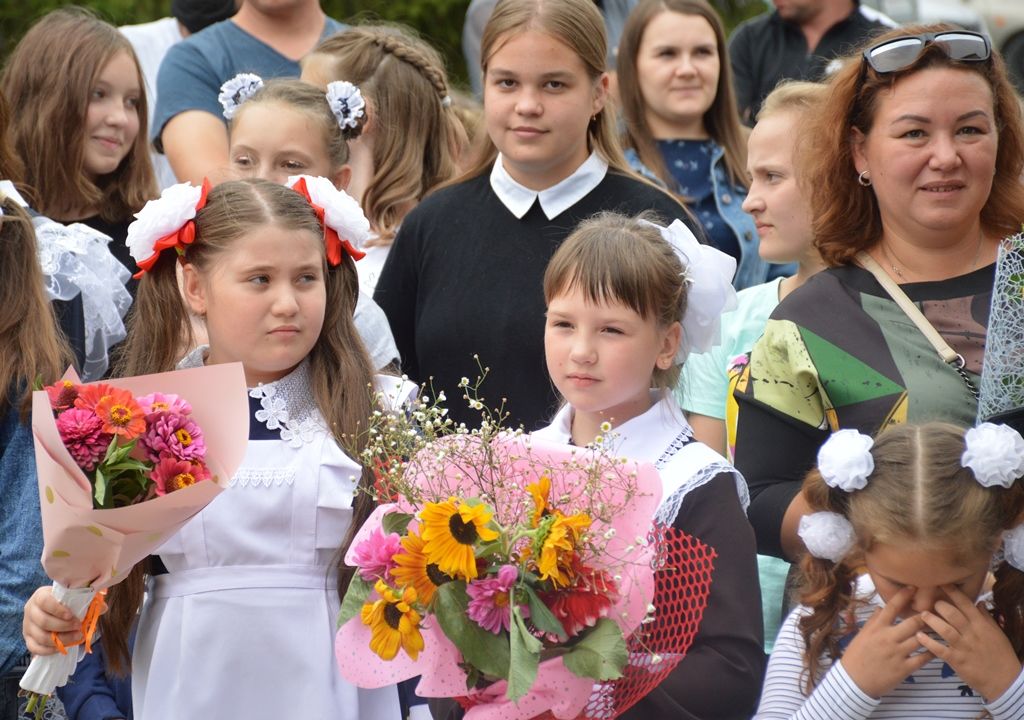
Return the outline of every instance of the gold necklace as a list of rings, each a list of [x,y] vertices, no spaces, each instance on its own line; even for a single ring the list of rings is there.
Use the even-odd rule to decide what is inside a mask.
[[[909,282],[904,274],[896,263],[898,261],[901,265],[907,266],[895,254],[895,253],[886,243],[881,243],[883,252],[890,267],[897,277],[902,281]],[[976,270],[980,258],[980,254],[984,237],[983,231],[979,228],[979,235],[977,243],[973,262],[970,271]]]

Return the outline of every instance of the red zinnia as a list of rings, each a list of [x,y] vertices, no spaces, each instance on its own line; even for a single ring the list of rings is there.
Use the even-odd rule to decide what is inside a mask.
[[[576,565],[574,582],[567,588],[554,592],[542,594],[542,600],[562,624],[564,630],[570,637],[574,637],[588,627],[593,627],[599,619],[607,617],[612,605],[619,600],[618,586],[614,580],[608,573],[581,565]]]
[[[129,441],[145,432],[146,426],[143,411],[130,392],[115,388],[109,388],[108,393],[102,396],[96,404],[95,411],[103,423],[103,431],[109,433],[118,435]]]

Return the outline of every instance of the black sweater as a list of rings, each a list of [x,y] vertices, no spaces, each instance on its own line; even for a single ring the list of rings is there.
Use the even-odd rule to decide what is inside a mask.
[[[489,172],[429,196],[405,218],[378,282],[374,298],[386,313],[402,359],[403,371],[418,383],[431,380],[435,391],[445,391],[452,418],[471,427],[479,425],[480,413],[469,408],[458,385],[462,376],[472,381],[480,374],[473,354],[491,371],[480,390],[487,406],[496,407],[505,398],[511,427],[522,423],[528,431],[546,424],[557,408],[557,398],[546,371],[543,344],[545,306],[541,281],[550,257],[580,221],[606,210],[632,215],[651,210],[667,222],[678,218],[689,223],[685,210],[668,195],[630,177],[610,171],[598,186],[573,206],[549,221],[537,201],[522,219],[517,219],[490,188]]]

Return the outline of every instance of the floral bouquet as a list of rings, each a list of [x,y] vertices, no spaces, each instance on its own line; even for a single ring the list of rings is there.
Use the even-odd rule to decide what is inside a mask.
[[[531,718],[548,710],[556,718],[595,717],[614,718],[659,683],[682,657],[693,638],[706,601],[714,552],[694,539],[682,561],[703,563],[700,583],[677,572],[680,558],[667,552],[666,531],[652,524],[661,496],[661,479],[654,467],[614,457],[600,445],[593,449],[571,448],[503,431],[485,415],[481,430],[453,429],[438,406],[427,406],[425,400],[406,417],[387,417],[371,431],[363,460],[377,471],[376,495],[383,502],[355,536],[345,562],[357,569],[341,607],[335,651],[343,677],[360,687],[378,687],[420,675],[417,693],[425,697],[460,697],[469,718]],[[652,602],[667,573],[680,600],[666,614]],[[483,409],[480,400],[467,398],[474,409]]]
[[[102,590],[122,580],[133,566],[147,556],[218,495],[243,459],[248,436],[248,403],[243,372],[239,363],[116,380],[112,383],[79,384],[73,376],[33,394],[32,415],[44,540],[42,565],[53,581],[53,595],[83,620],[84,650],[88,653],[98,617],[103,612]],[[32,696],[29,709],[41,709],[55,688],[64,684],[74,670],[83,649],[69,653],[55,636],[60,654],[34,658],[20,685]]]

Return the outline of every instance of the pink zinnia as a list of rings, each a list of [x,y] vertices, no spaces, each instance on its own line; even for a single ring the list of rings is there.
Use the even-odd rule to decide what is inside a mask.
[[[484,629],[496,634],[510,628],[510,592],[518,579],[518,569],[512,565],[503,565],[498,571],[496,575],[472,581],[467,586],[467,593],[470,598],[467,611],[468,617]]]
[[[356,546],[354,552],[354,559],[359,569],[360,576],[368,582],[375,582],[378,578],[389,582],[391,577],[390,573],[397,566],[393,559],[396,553],[402,552],[401,537],[396,533],[384,534],[382,528],[377,528],[368,538]]]
[[[156,494],[160,496],[191,486],[210,477],[208,469],[201,464],[178,459],[171,457],[165,457],[158,462],[148,477],[154,482]]]
[[[78,465],[87,471],[92,471],[98,462],[104,455],[110,443],[111,436],[102,432],[102,421],[93,411],[77,408],[70,408],[59,415],[56,420],[57,429],[63,442]]]
[[[194,421],[183,415],[170,412],[158,412],[147,417],[148,427],[140,442],[149,460],[156,462],[163,457],[170,456],[181,460],[200,461],[205,457],[205,445],[201,429]]]
[[[168,412],[186,415],[191,414],[192,409],[188,402],[177,395],[156,392],[137,398],[137,401],[145,415],[160,412]]]

